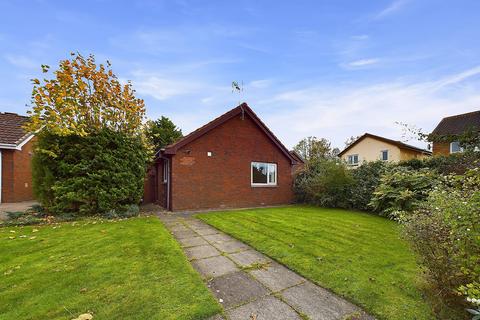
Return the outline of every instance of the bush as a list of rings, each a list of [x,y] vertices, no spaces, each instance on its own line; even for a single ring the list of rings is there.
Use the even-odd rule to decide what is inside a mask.
[[[447,301],[458,300],[459,293],[468,296],[470,300],[480,298],[480,169],[468,170],[464,176],[450,176],[444,179],[430,194],[427,201],[423,202],[413,214],[401,215],[400,220],[405,226],[404,233],[417,253],[421,262],[428,269],[428,276],[438,290],[438,294],[444,297]]]
[[[421,202],[425,200],[439,177],[432,171],[427,169],[413,170],[401,166],[390,168],[380,179],[380,183],[373,193],[372,201],[369,204],[374,211],[390,216],[397,211],[405,211],[410,212],[417,208]]]
[[[33,183],[35,194],[47,212],[57,215],[62,214],[86,215],[105,214],[111,210],[118,212],[126,212],[131,205],[139,203],[143,193],[143,185],[147,160],[147,150],[139,137],[131,137],[119,132],[104,129],[96,133],[82,137],[76,135],[60,136],[43,132],[38,135],[36,150],[33,159]]]
[[[413,159],[399,162],[399,166],[405,167],[416,170],[424,168],[428,168],[434,170],[440,174],[444,175],[453,174],[462,174],[471,169],[480,167],[480,152],[467,152],[463,153],[458,153],[445,156],[435,156],[426,158],[421,160],[419,159]]]
[[[373,193],[378,186],[382,175],[386,172],[388,164],[383,161],[376,161],[374,162],[365,162],[357,168],[351,171],[354,183],[351,185],[350,194],[351,192],[350,201],[350,207],[360,210],[370,210],[369,204],[371,201]]]
[[[294,184],[294,190],[298,201],[326,207],[338,207],[345,208],[349,207],[349,202],[350,188],[353,182],[353,179],[349,171],[343,163],[336,160],[320,159],[311,162],[306,166],[305,170],[299,173],[296,177]]]

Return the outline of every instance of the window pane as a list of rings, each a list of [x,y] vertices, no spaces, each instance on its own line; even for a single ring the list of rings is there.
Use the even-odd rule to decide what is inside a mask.
[[[387,161],[388,159],[388,150],[384,150],[386,151],[382,151],[382,160]]]
[[[255,183],[261,183],[266,184],[267,182],[267,164],[261,163],[252,163],[252,182]]]
[[[461,150],[460,143],[458,142],[451,142],[451,152],[453,153],[462,151]]]
[[[355,164],[358,163],[358,155],[354,155],[353,160],[353,161]]]
[[[276,165],[272,164],[269,164],[268,167],[268,182],[274,184],[276,183]]]

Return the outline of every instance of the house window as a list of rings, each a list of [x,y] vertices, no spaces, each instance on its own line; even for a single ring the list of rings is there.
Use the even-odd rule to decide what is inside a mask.
[[[358,165],[359,161],[359,157],[358,154],[353,154],[355,155],[348,155],[347,160],[347,164],[353,166],[354,166]]]
[[[388,150],[385,150],[381,151],[381,160],[386,161],[388,161]]]
[[[450,153],[454,153],[463,152],[463,148],[461,147],[459,142],[457,141],[453,142],[451,142],[450,145]]]
[[[163,162],[163,182],[166,183],[167,183],[168,179],[169,168],[169,164],[168,160],[165,159]]]
[[[273,186],[277,185],[277,164],[272,163],[251,162],[251,182],[252,186]]]

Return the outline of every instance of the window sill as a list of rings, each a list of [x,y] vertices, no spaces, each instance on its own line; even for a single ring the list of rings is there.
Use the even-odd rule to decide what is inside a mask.
[[[267,185],[251,184],[251,187],[254,188],[275,188],[279,186],[277,185]]]

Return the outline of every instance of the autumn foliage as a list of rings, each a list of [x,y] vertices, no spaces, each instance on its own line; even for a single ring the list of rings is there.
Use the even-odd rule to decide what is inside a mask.
[[[111,217],[130,215],[141,200],[146,166],[149,159],[149,149],[143,134],[143,121],[145,109],[143,100],[136,98],[130,82],[122,85],[111,69],[110,63],[96,65],[93,54],[85,58],[79,54],[72,54],[72,59],[60,61],[58,70],[53,72],[54,78],[41,80],[33,79],[31,120],[26,129],[37,133],[36,147],[32,162],[33,187],[37,198],[49,214],[74,216],[83,215],[102,215]],[[49,73],[49,66],[42,66],[44,72]]]
[[[73,59],[60,61],[58,70],[53,72],[54,77],[50,79],[32,79],[33,86],[32,97],[32,110],[28,112],[31,120],[27,125],[26,129],[33,132],[42,128],[50,133],[62,136],[73,134],[81,136],[106,128],[118,132],[122,132],[129,135],[139,133],[145,113],[144,101],[135,97],[131,83],[121,84],[111,68],[111,64],[107,61],[106,65],[102,64],[97,65],[94,56],[90,55],[86,58],[77,53],[71,53]],[[49,74],[49,66],[41,65],[44,73]]]

